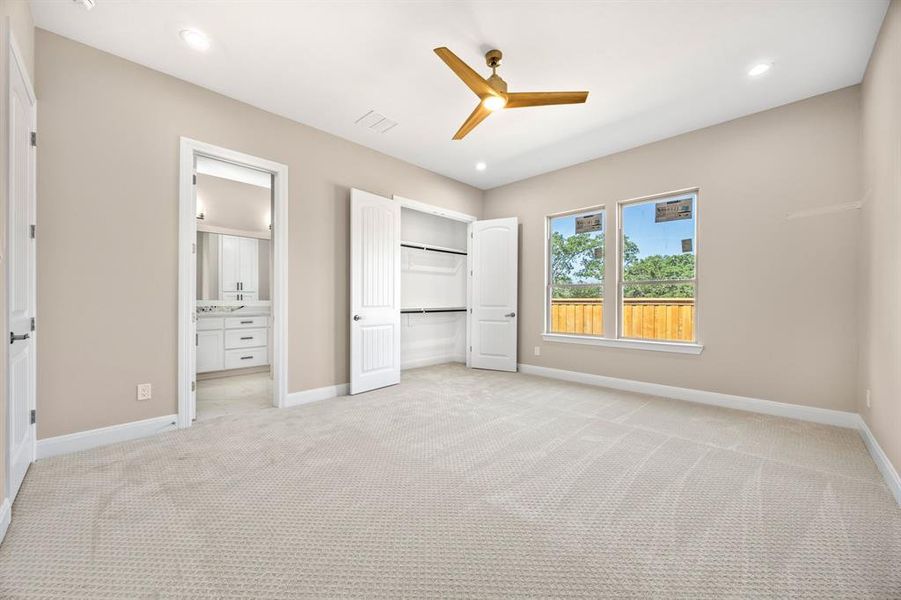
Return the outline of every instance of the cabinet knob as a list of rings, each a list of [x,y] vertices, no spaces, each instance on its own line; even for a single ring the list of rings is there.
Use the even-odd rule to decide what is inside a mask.
[[[353,318],[354,321],[359,321],[362,319],[361,315],[354,315]]]

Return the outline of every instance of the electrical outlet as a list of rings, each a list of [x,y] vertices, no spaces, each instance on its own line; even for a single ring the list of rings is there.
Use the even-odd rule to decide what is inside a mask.
[[[534,349],[534,355],[536,356],[540,356],[541,352],[541,347],[539,346],[535,346]]]
[[[151,399],[151,383],[147,383],[143,384],[137,384],[137,400],[142,401]]]
[[[870,389],[866,389],[866,406],[868,409],[871,408],[871,393]]]

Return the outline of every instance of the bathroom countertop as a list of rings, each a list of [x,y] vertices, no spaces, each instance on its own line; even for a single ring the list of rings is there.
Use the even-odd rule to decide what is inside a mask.
[[[248,309],[250,310],[227,311],[207,311],[201,312],[199,311],[196,313],[198,318],[217,318],[242,317],[271,316],[270,311],[261,309]]]

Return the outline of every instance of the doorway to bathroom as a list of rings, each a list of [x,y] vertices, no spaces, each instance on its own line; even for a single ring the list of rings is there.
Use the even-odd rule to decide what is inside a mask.
[[[180,270],[179,427],[188,427],[194,422],[282,406],[286,395],[285,348],[286,253],[287,167],[263,159],[183,138],[181,159]]]

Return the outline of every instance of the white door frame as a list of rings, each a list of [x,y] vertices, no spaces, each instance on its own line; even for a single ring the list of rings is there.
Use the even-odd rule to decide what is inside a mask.
[[[9,67],[4,77],[0,102],[0,116],[5,137],[2,141],[8,152],[11,144],[9,121],[10,71],[14,63],[22,75],[28,95],[34,103],[34,120],[32,124],[32,131],[36,131],[37,105],[34,88],[9,22],[9,17],[0,20],[0,39],[5,41],[5,52],[0,52],[0,60]],[[5,369],[7,386],[6,390],[7,402],[6,427],[5,436],[6,442],[4,466],[4,482],[3,496],[0,500],[0,541],[4,537],[12,495],[12,422],[13,404],[9,386],[10,381],[9,354],[3,369]],[[2,194],[5,199],[4,209],[8,227],[11,195],[12,191],[9,186],[9,177],[7,177],[7,185],[3,186]],[[36,459],[36,433],[34,434],[31,452],[31,463]],[[36,154],[35,156],[32,184],[36,200]],[[9,257],[8,246],[9,240],[7,235],[6,244],[2,249],[4,261]],[[4,267],[4,277],[9,285],[9,264],[7,260]],[[36,363],[32,373],[32,389],[36,391]],[[36,358],[36,334],[32,332],[32,351]],[[11,167],[13,156],[7,156],[7,175]],[[3,322],[9,324],[9,313],[2,315]],[[34,279],[32,285],[36,283],[37,264],[35,260]],[[36,303],[36,293],[33,297]]]
[[[192,422],[191,413],[192,384],[195,376],[190,359],[194,348],[194,339],[192,334],[196,294],[196,259],[193,251],[196,240],[196,205],[193,180],[195,156],[203,156],[273,173],[273,210],[272,221],[273,275],[271,300],[272,334],[273,405],[280,408],[285,406],[287,397],[288,271],[288,169],[286,165],[181,136],[180,142],[179,195],[179,270],[178,323],[178,428],[190,427]]]

